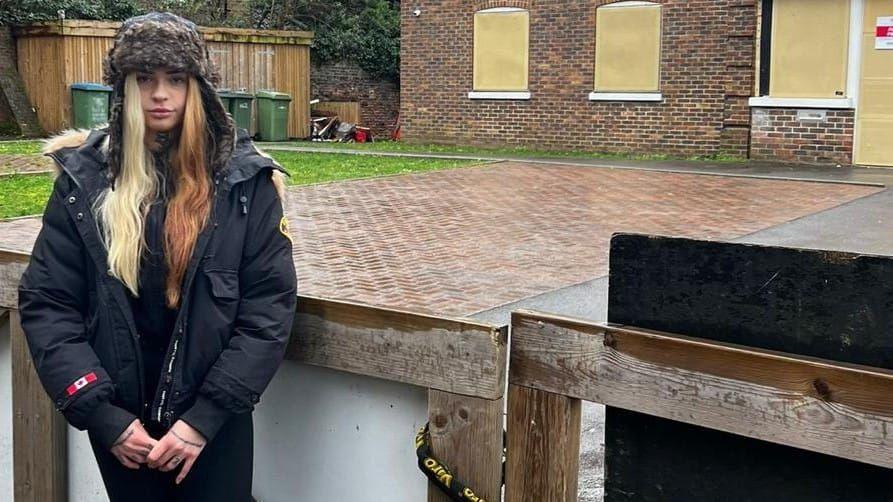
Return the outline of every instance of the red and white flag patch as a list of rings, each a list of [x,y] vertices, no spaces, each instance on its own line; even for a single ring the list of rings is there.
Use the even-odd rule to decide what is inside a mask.
[[[70,396],[74,395],[75,393],[89,384],[97,380],[97,376],[94,372],[90,372],[77,380],[74,383],[67,387],[67,395]]]

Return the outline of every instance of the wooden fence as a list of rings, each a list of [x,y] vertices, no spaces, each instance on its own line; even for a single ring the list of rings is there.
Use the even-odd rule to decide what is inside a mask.
[[[506,353],[508,328],[466,319],[433,316],[301,295],[287,356],[289,360],[427,388],[433,454],[488,502],[500,501],[503,476],[503,413],[507,378],[507,430],[505,446],[505,497],[508,502],[533,501],[568,502],[577,500],[582,400],[620,409],[731,434],[736,438],[772,443],[846,460],[854,466],[893,469],[893,371],[886,369],[677,334],[522,310],[512,312],[510,354]],[[28,258],[24,253],[0,252],[0,309],[9,309],[13,360],[14,478],[16,501],[65,501],[67,477],[66,424],[40,386],[26,347],[16,311],[16,285]],[[819,254],[819,258],[836,267],[855,266],[846,255]],[[636,250],[648,248],[639,237],[619,239],[613,252],[632,242]],[[446,502],[447,497],[431,487],[428,493],[429,502]],[[866,266],[864,258],[857,267],[879,273],[880,267]],[[699,253],[706,260],[716,259],[720,252]],[[839,474],[845,476],[858,471],[848,468]]]
[[[17,64],[28,96],[37,113],[40,124],[47,132],[57,132],[72,125],[70,85],[77,82],[102,82],[102,61],[113,42],[113,37],[121,23],[77,20],[65,20],[60,22],[50,22],[15,28],[13,32],[16,42],[18,59]],[[251,93],[264,89],[272,89],[290,94],[292,98],[288,127],[288,137],[304,138],[309,136],[310,65],[309,46],[313,37],[312,32],[201,27],[200,31],[205,37],[211,57],[220,68],[222,81],[220,88],[243,89]]]
[[[328,116],[338,116],[340,121],[355,124],[363,125],[361,122],[361,115],[359,102],[350,102],[346,101],[338,102],[320,102],[313,105],[311,110],[314,114]]]
[[[488,500],[499,500],[502,481],[503,429],[507,328],[467,319],[432,316],[347,302],[299,295],[292,336],[286,358],[292,361],[428,388],[428,407],[433,452],[458,472]],[[0,251],[0,319],[8,314],[10,323],[13,382],[13,452],[15,501],[65,501],[67,497],[67,424],[41,386],[28,351],[17,310],[17,283],[29,259],[26,254]],[[432,487],[427,498],[431,502],[445,502],[449,499]]]
[[[506,500],[576,501],[581,399],[610,406],[893,469],[893,371],[834,362],[678,335],[604,324],[529,311],[517,311],[513,313],[509,380]],[[728,395],[734,395],[734,403],[727,402]]]

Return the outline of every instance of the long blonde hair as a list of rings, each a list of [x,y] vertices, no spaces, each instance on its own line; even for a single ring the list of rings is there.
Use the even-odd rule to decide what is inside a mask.
[[[159,196],[164,182],[157,171],[150,151],[145,144],[146,129],[136,74],[132,73],[125,78],[122,157],[121,170],[116,180],[114,191],[109,187],[100,194],[93,208],[100,226],[103,243],[107,250],[108,262],[112,275],[121,280],[134,296],[138,296],[140,258],[146,250],[145,221],[151,202]],[[167,307],[176,308],[180,302],[180,287],[198,235],[208,221],[211,204],[212,183],[206,157],[207,145],[206,118],[198,82],[191,75],[188,80],[185,110],[178,141],[170,150],[174,192],[168,201],[164,229],[164,254],[168,272],[165,282],[165,295]]]

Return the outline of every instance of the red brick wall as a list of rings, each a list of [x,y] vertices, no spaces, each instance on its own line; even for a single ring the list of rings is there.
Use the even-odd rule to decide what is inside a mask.
[[[798,109],[772,108],[754,108],[753,112],[751,146],[750,155],[755,160],[778,160],[792,162],[825,164],[830,163],[851,164],[852,160],[854,123],[854,110],[827,110],[825,120],[798,120]],[[807,110],[812,113],[817,110]]]
[[[757,21],[754,0],[662,0],[664,25],[661,73],[662,103],[588,102],[593,87],[595,11],[605,0],[416,0],[402,2],[401,116],[404,138],[409,141],[533,147],[541,149],[663,153],[688,156],[727,153],[742,156],[747,155],[750,117],[746,102],[753,89],[754,33]],[[515,6],[530,9],[529,89],[532,99],[525,101],[470,100],[466,94],[472,90],[473,13],[480,8]],[[417,17],[411,12],[418,7],[423,12]]]
[[[400,104],[400,90],[396,84],[382,79],[371,77],[354,63],[341,62],[311,66],[311,99],[319,99],[323,101],[359,101],[361,119],[360,126],[371,127],[374,139],[388,139],[395,123]]]

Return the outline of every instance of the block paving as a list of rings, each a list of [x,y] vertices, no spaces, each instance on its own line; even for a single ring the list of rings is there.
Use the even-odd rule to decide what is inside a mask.
[[[304,186],[289,187],[287,205],[300,293],[427,313],[466,315],[606,275],[609,239],[613,232],[634,232],[728,240],[876,193],[882,189],[867,186],[683,174],[515,162],[504,162],[474,167]],[[0,249],[28,252],[41,225],[38,216],[0,222]]]

